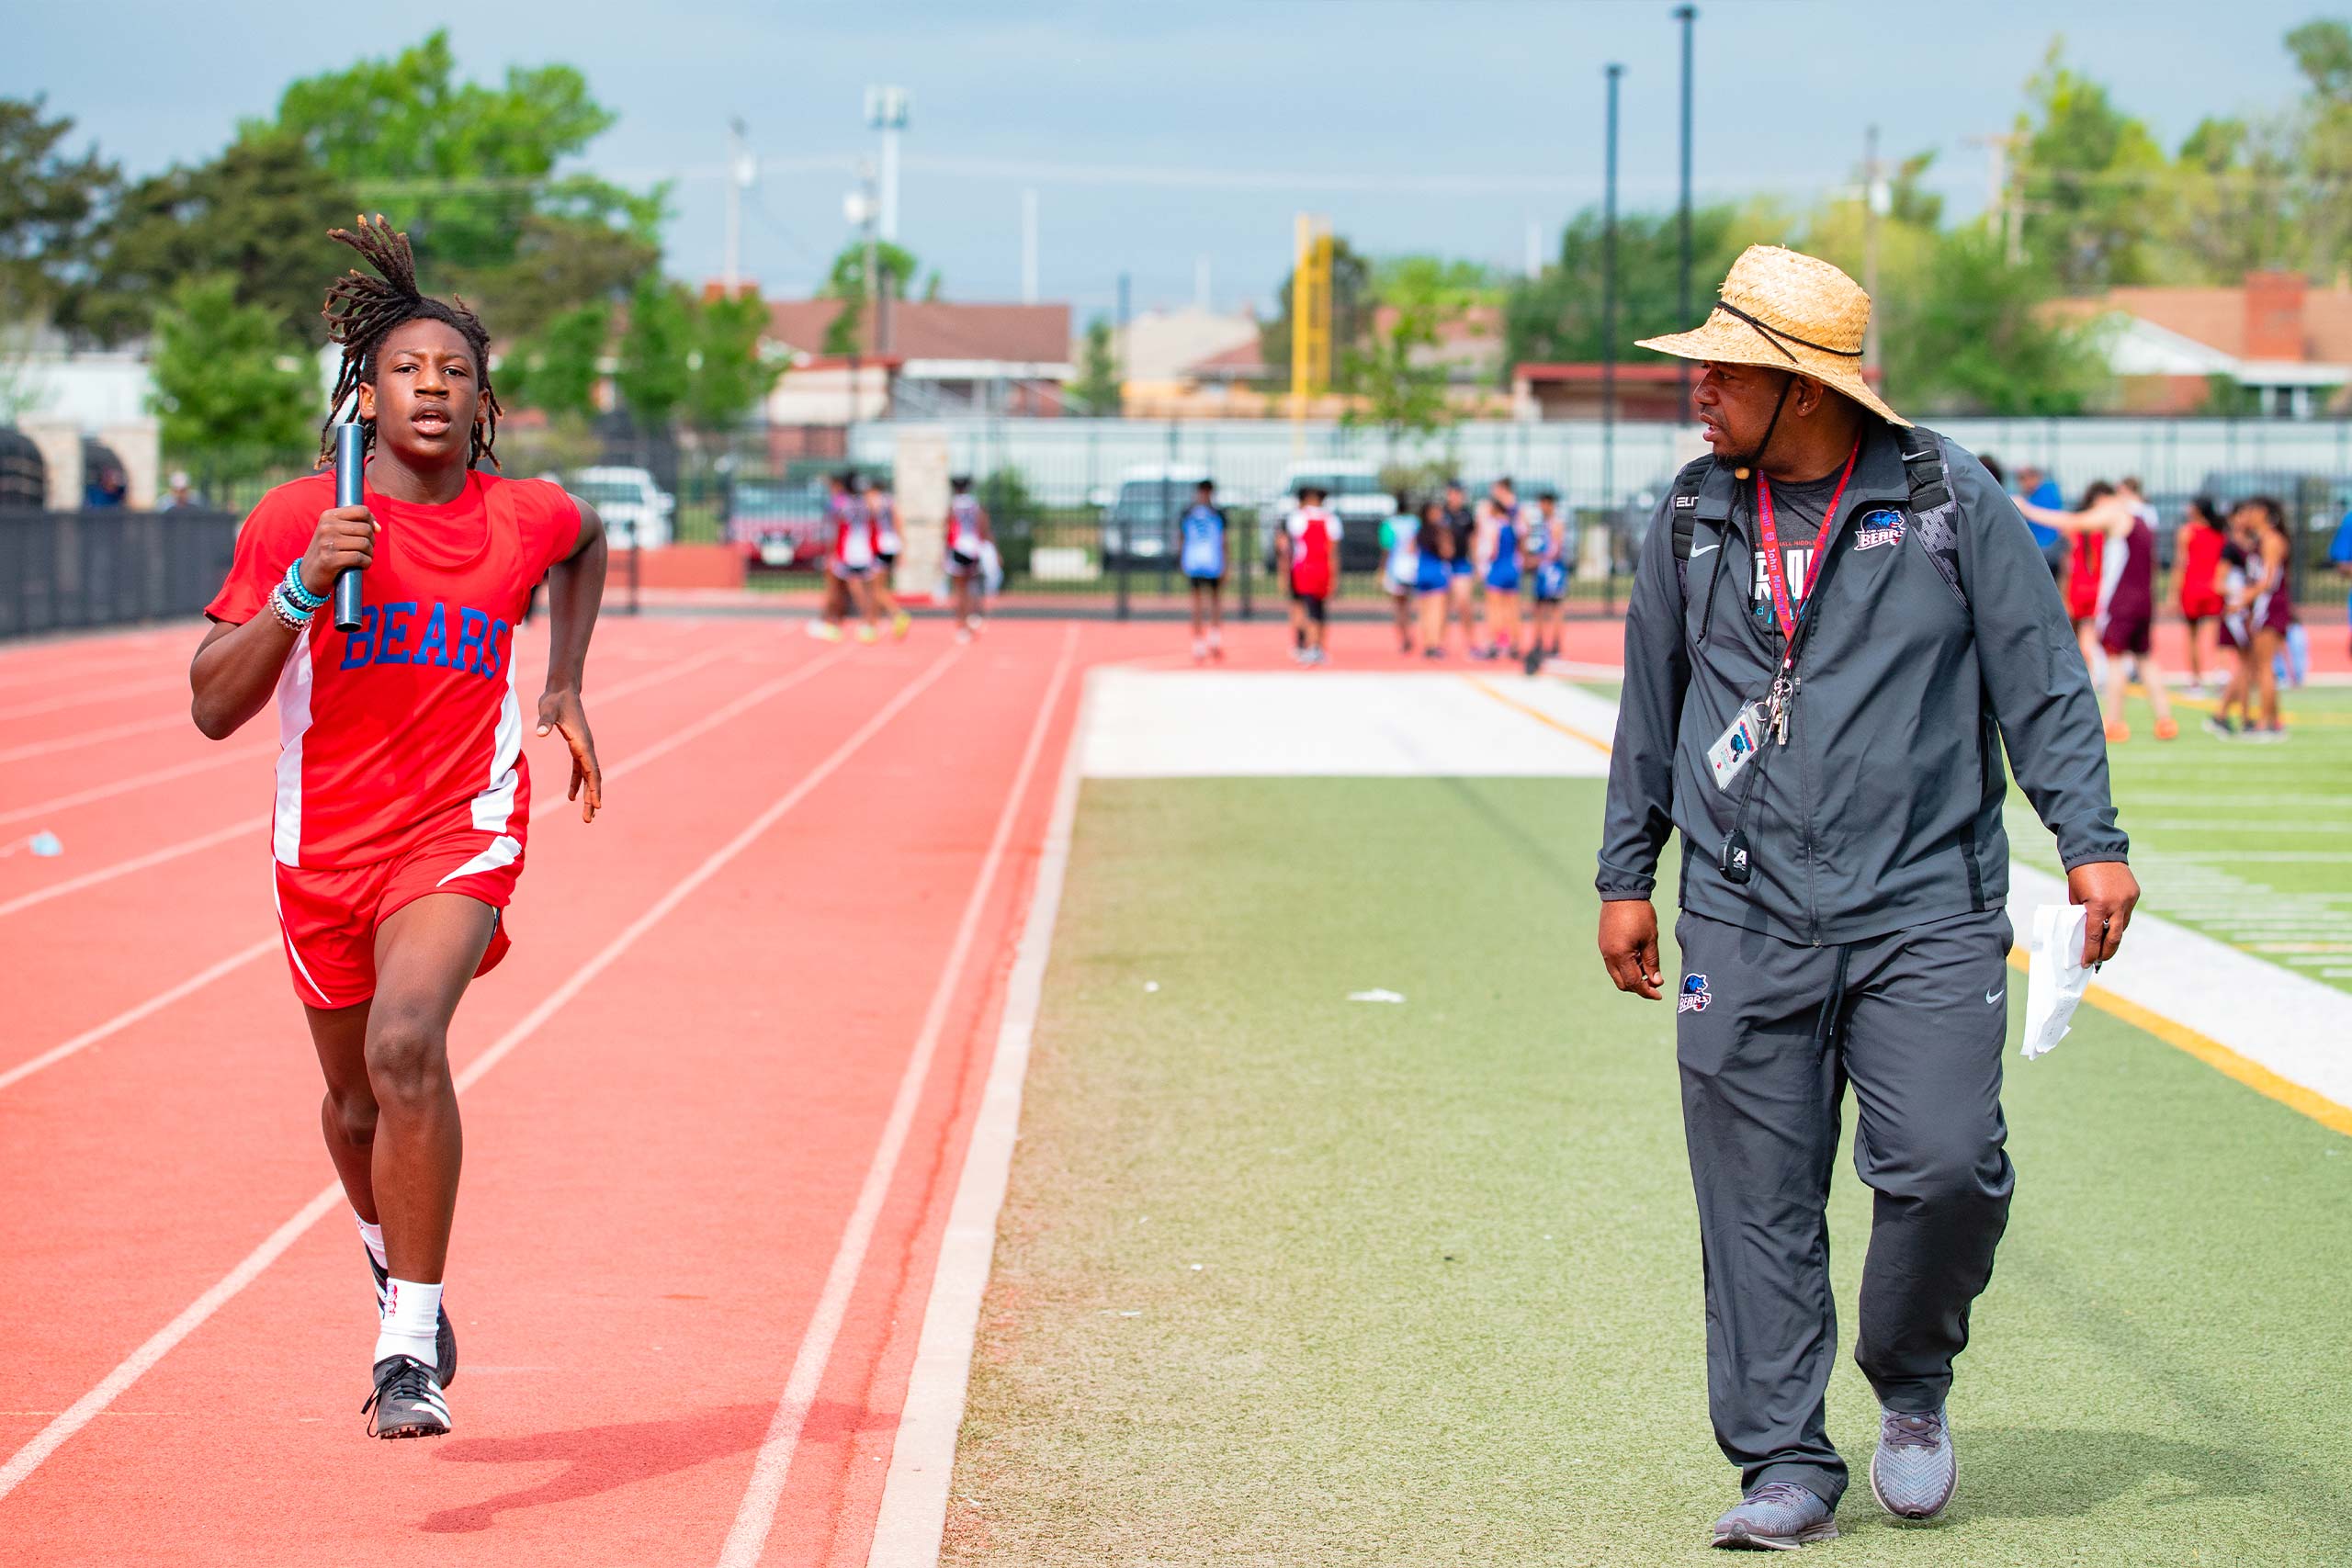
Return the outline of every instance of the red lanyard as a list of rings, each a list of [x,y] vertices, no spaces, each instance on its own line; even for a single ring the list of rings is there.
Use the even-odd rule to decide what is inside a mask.
[[[1792,605],[1787,584],[1786,570],[1779,538],[1769,480],[1759,472],[1757,479],[1759,507],[1759,536],[1776,616],[1785,641],[1793,637],[1796,620],[1817,576],[1838,519],[1838,508],[1859,456],[1859,441],[1850,452],[1826,509],[1813,550],[1804,590]]]

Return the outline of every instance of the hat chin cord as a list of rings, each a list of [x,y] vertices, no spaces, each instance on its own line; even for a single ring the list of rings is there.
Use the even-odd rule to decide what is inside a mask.
[[[1797,377],[1797,372],[1786,372],[1782,385],[1765,432],[1751,454],[1736,460],[1735,478],[1743,481],[1750,478],[1752,470],[1758,467],[1774,434],[1790,391]]]

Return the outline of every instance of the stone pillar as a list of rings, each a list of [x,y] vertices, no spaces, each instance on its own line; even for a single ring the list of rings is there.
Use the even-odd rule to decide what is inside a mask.
[[[150,418],[103,425],[96,437],[115,452],[124,465],[128,485],[125,505],[132,510],[153,510],[159,495],[160,449],[158,423]]]
[[[35,444],[44,463],[47,491],[46,506],[51,511],[77,511],[82,507],[85,484],[81,431],[77,423],[62,420],[28,418],[18,421],[17,428]]]
[[[934,429],[905,428],[898,433],[895,446],[892,485],[903,542],[897,580],[901,596],[931,596],[936,592],[944,560],[945,525],[949,501],[950,451],[945,433]]]

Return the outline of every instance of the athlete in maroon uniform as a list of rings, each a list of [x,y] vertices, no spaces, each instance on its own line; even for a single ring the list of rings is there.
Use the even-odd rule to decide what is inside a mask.
[[[2078,547],[2087,538],[2098,547],[2087,556],[2098,563],[2098,576],[2090,601],[2091,626],[2106,659],[2105,732],[2110,743],[2130,739],[2123,708],[2127,659],[2143,685],[2155,718],[2156,739],[2169,740],[2178,734],[2161,669],[2152,653],[2155,555],[2152,508],[2132,490],[2119,490],[2103,482],[2091,486],[2082,512],[2057,512],[2019,502],[2019,509],[2029,517],[2073,536]],[[2077,548],[2078,562],[2086,553]]]

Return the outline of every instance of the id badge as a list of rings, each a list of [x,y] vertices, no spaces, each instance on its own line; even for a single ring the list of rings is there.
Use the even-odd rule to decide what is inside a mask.
[[[1752,701],[1740,709],[1726,730],[1709,747],[1706,755],[1717,789],[1727,790],[1741,771],[1751,761],[1765,732],[1761,705]]]

